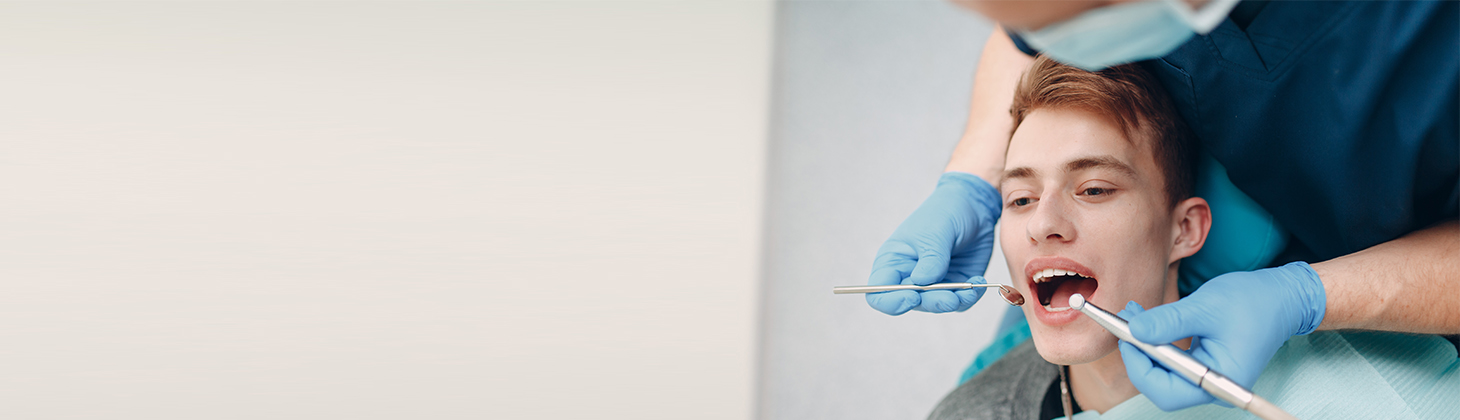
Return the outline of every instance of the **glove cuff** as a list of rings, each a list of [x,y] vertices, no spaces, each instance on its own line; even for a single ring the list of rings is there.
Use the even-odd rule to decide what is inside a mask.
[[[937,189],[956,188],[972,201],[983,208],[979,215],[992,218],[986,222],[992,224],[1000,218],[1002,207],[1002,197],[996,188],[978,176],[964,172],[951,171],[943,174],[938,181]]]
[[[1320,278],[1310,265],[1305,262],[1300,261],[1284,265],[1281,269],[1288,273],[1295,282],[1295,286],[1293,290],[1297,295],[1298,303],[1304,310],[1305,318],[1294,335],[1305,335],[1314,331],[1321,323],[1326,313],[1326,292]]]

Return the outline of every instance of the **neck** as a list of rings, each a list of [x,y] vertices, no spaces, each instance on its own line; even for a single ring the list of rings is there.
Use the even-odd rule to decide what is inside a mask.
[[[1070,366],[1069,380],[1072,394],[1082,409],[1103,413],[1140,393],[1131,383],[1119,351],[1115,351],[1091,363]]]

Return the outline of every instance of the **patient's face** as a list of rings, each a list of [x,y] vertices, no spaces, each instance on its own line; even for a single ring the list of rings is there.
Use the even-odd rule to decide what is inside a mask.
[[[1164,180],[1147,140],[1127,141],[1120,128],[1097,114],[1078,110],[1040,108],[1029,114],[1014,134],[1007,153],[1005,178],[1000,189],[1005,201],[1000,238],[1014,284],[1026,298],[1025,310],[1037,349],[1046,360],[1059,364],[1083,364],[1100,358],[1117,349],[1115,338],[1088,318],[1067,307],[1068,296],[1080,292],[1090,302],[1115,313],[1133,299],[1149,309],[1175,297],[1175,278],[1168,279],[1175,235],[1172,212],[1164,194]]]

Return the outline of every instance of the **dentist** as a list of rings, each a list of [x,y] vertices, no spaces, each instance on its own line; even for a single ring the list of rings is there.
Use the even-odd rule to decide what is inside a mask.
[[[1037,53],[1090,71],[1136,61],[1158,77],[1208,154],[1225,167],[1231,182],[1285,230],[1282,238],[1248,237],[1253,245],[1285,243],[1266,268],[1217,275],[1180,301],[1148,310],[1123,311],[1136,338],[1153,344],[1200,336],[1192,355],[1249,388],[1286,339],[1320,329],[1363,329],[1432,334],[1460,334],[1460,211],[1460,5],[1456,2],[1280,2],[1221,0],[1053,1],[954,1],[1000,23],[985,45],[976,74],[967,128],[933,194],[897,228],[877,252],[869,285],[977,281],[989,264],[996,224],[1004,204],[997,189],[1012,125],[1009,109],[1015,82]],[[1213,398],[1127,345],[1120,346],[1132,383],[1161,409],[1171,411],[1212,402]],[[937,313],[967,310],[982,297],[983,288],[958,291],[897,291],[867,295],[869,306],[892,316],[915,310]]]

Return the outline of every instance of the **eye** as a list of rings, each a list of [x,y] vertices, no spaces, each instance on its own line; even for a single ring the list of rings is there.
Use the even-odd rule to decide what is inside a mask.
[[[1011,206],[1017,207],[1021,207],[1032,203],[1032,199],[1025,197],[1027,198],[1018,198],[1011,201]]]
[[[1081,194],[1086,195],[1095,196],[1107,194],[1111,192],[1109,189],[1104,188],[1092,187],[1084,190]]]

